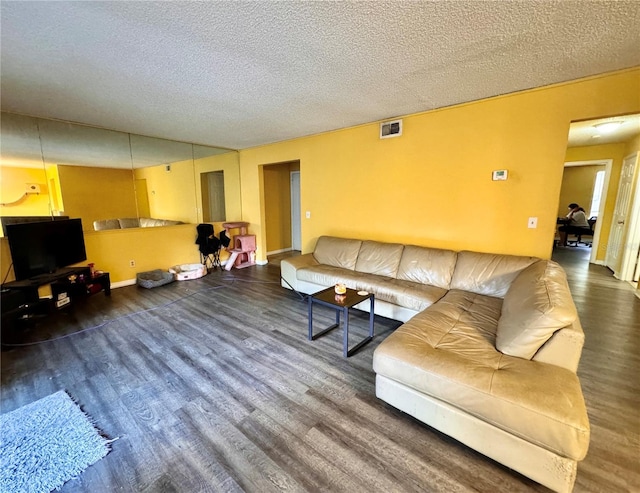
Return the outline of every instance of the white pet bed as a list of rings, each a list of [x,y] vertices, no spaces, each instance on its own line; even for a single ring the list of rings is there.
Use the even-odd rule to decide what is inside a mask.
[[[174,274],[176,280],[180,281],[197,279],[202,277],[208,273],[206,266],[202,264],[182,264],[171,267],[168,271]]]

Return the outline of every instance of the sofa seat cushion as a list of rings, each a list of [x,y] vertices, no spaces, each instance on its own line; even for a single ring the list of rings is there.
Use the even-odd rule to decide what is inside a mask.
[[[363,290],[374,293],[376,300],[384,301],[417,311],[425,309],[440,299],[446,294],[446,290],[432,286],[423,285],[406,281],[401,281],[377,275],[361,273],[345,269],[323,265],[316,265],[297,270],[297,279],[324,286],[331,286],[339,282],[352,289]]]
[[[414,317],[398,329],[380,344],[374,353],[373,364],[375,372],[445,402],[500,428],[562,456],[577,460],[584,458],[589,444],[589,426],[585,406],[577,376],[569,370],[552,365],[504,355],[495,349],[496,330],[502,303],[502,299],[452,289],[440,301]]]
[[[357,284],[358,280],[368,280],[367,285],[376,282],[377,276],[358,273],[352,270],[323,264],[319,264],[302,268],[296,271],[296,276],[298,280],[308,282],[322,286],[328,287],[334,285],[339,282],[344,284],[351,289],[366,289],[363,287],[359,287],[363,284]]]
[[[376,298],[400,306],[417,311],[421,311],[427,308],[447,294],[447,290],[439,287],[408,281],[393,279],[389,279],[384,282],[377,285],[368,291],[374,292]]]

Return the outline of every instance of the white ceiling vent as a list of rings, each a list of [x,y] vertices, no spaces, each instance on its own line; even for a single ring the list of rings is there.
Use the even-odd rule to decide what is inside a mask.
[[[397,137],[402,135],[402,120],[393,120],[395,121],[384,122],[380,124],[380,138],[382,139],[384,138]]]

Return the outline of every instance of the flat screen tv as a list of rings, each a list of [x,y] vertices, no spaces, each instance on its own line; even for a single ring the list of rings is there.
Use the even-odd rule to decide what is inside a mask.
[[[24,223],[16,224],[6,224],[7,236],[11,253],[16,280],[23,280],[46,274],[52,273],[61,268],[87,260],[82,225],[80,219],[63,220]]]

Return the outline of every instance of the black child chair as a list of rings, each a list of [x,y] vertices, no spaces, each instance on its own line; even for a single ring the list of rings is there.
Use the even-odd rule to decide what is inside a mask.
[[[207,266],[207,269],[214,269],[221,266],[219,255],[221,247],[221,242],[214,234],[214,229],[212,225],[207,223],[197,225],[197,237],[195,242],[199,247],[201,262],[203,265]]]

